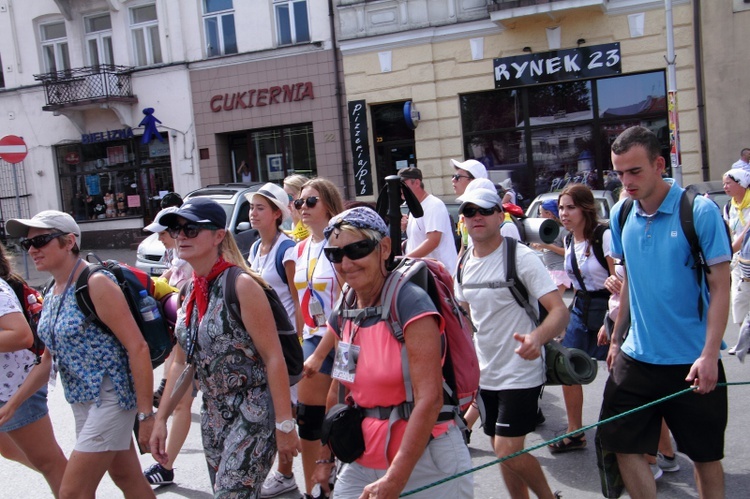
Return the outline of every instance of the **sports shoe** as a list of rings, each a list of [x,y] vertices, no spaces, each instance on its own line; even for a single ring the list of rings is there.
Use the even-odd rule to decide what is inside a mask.
[[[297,486],[294,475],[288,477],[275,470],[268,475],[261,488],[261,498],[270,498],[275,497],[289,491],[297,489]]]
[[[163,485],[172,484],[174,479],[174,470],[168,470],[158,463],[155,463],[144,471],[144,475],[150,485]]]
[[[680,464],[676,461],[676,457],[674,456],[670,458],[665,456],[661,453],[657,453],[657,465],[661,468],[663,472],[676,472],[680,470]]]
[[[663,472],[659,465],[655,463],[656,464],[649,464],[652,473],[655,481],[656,480],[657,480],[662,476]]]

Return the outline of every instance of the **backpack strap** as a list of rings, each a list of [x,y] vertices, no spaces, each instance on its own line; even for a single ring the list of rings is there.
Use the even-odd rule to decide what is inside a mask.
[[[288,284],[288,279],[287,277],[283,259],[288,249],[296,245],[291,239],[285,239],[279,243],[276,254],[275,266],[278,274],[284,284]]]
[[[94,324],[109,332],[109,328],[100,320],[96,313],[94,305],[90,295],[89,286],[89,279],[94,273],[106,269],[102,264],[90,264],[84,266],[75,284],[74,293],[78,307],[85,317],[83,327],[85,327],[89,324]]]
[[[621,240],[624,227],[629,215],[632,210],[634,202],[632,198],[626,198],[621,206],[619,213],[618,222],[620,233]],[[625,262],[624,247],[623,249],[623,256],[622,261],[624,265]]]
[[[239,266],[231,266],[221,275],[221,280],[224,296],[224,301],[231,315],[238,324],[243,324],[241,314],[238,297],[236,289],[236,281],[239,275],[244,272]]]
[[[679,212],[681,227],[690,247],[690,252],[695,262],[693,267],[696,271],[696,276],[698,283],[699,289],[702,289],[704,274],[710,273],[710,269],[707,263],[698,238],[694,222],[694,203],[696,195],[693,191],[683,190],[680,200]],[[700,320],[703,319],[704,305],[701,293],[699,293],[697,306]]]
[[[610,275],[609,266],[608,262],[605,257],[603,245],[603,236],[608,227],[602,224],[598,224],[594,229],[593,238],[593,252],[597,260],[602,267],[607,271],[608,275]]]
[[[505,258],[506,264],[506,279],[511,284],[509,289],[515,300],[526,312],[529,317],[536,328],[539,324],[539,316],[530,303],[528,291],[524,284],[519,279],[516,266],[517,262],[516,255],[517,241],[511,238],[504,238],[506,248]]]

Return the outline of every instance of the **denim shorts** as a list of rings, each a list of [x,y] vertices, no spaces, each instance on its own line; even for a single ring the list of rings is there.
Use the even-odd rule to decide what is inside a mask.
[[[303,340],[303,353],[305,359],[312,355],[322,340],[322,336],[315,336]],[[322,364],[319,373],[330,376],[332,372],[335,352],[333,348],[325,358]]]
[[[16,411],[10,420],[0,427],[0,432],[9,432],[19,429],[40,419],[48,414],[47,395],[47,386],[46,384],[24,402]],[[4,406],[6,402],[0,402],[0,407]]]

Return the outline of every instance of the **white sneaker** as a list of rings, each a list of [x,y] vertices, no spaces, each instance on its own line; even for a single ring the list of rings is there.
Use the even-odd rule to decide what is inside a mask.
[[[275,497],[292,490],[297,489],[297,485],[294,476],[287,477],[275,470],[268,475],[261,488],[261,498],[270,498]]]
[[[657,463],[660,468],[665,472],[676,472],[680,470],[680,464],[676,461],[676,457],[668,458],[661,453],[657,453]]]
[[[660,468],[658,464],[649,464],[652,473],[654,478],[654,480],[658,480],[663,474],[663,472],[661,468]]]

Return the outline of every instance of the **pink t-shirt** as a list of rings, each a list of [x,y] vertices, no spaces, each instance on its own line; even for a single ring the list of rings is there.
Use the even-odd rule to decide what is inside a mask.
[[[401,360],[401,343],[393,336],[388,325],[381,320],[373,325],[355,327],[354,342],[360,349],[357,361],[354,383],[342,382],[350,390],[351,396],[358,406],[366,408],[394,406],[405,402],[406,398]],[[386,460],[385,445],[389,429],[389,421],[368,417],[363,420],[362,428],[366,446],[365,452],[356,462],[362,466],[374,469],[387,469],[398,451],[408,422],[402,419],[393,423],[390,428],[390,438]],[[411,316],[403,327],[405,331],[411,322],[426,316],[434,316],[439,322],[439,329],[443,335],[444,321],[433,307],[432,311],[423,311]],[[432,436],[437,437],[446,432],[453,422],[449,421],[436,424],[432,431]],[[348,343],[351,336],[352,322],[348,320],[344,322],[342,341]]]

